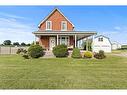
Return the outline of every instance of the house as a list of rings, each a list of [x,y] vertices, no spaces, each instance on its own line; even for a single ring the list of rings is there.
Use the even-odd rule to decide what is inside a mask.
[[[39,44],[48,51],[52,51],[55,46],[57,45],[64,44],[68,46],[68,48],[73,48],[77,47],[77,41],[81,40],[90,36],[92,36],[96,34],[96,32],[92,31],[76,31],[74,30],[75,28],[74,24],[58,9],[56,7],[49,15],[42,20],[38,26],[38,30],[32,33],[36,36],[34,37],[38,37],[39,41]]]
[[[93,53],[94,52],[99,52],[99,50],[103,50],[105,52],[111,52],[112,48],[111,50],[111,43],[109,38],[105,36],[101,35],[97,36],[96,36],[93,41],[92,46]]]
[[[112,50],[116,50],[121,48],[121,44],[115,41],[116,42],[112,42]]]

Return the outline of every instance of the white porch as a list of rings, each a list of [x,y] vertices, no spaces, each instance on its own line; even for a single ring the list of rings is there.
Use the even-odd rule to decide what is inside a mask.
[[[36,31],[38,32],[33,32],[34,35],[35,33],[35,37],[41,38],[39,37],[47,36],[54,37],[54,41],[52,40],[51,39],[49,43],[49,46],[50,44],[49,50],[51,50],[50,46],[51,48],[51,45],[52,45],[52,48],[53,47],[60,44],[64,44],[68,46],[68,48],[72,48],[71,47],[73,48],[77,47],[77,41],[81,40],[85,38],[91,37],[91,35],[93,39],[95,37],[93,36],[97,33],[95,32],[93,32],[89,31],[91,32],[87,31]],[[70,40],[71,39],[67,38],[71,36],[73,36],[74,44],[73,42],[73,47],[70,45]],[[53,45],[52,44],[53,43],[50,43],[51,42],[55,42],[54,43],[54,45]],[[35,41],[36,43],[36,38]]]

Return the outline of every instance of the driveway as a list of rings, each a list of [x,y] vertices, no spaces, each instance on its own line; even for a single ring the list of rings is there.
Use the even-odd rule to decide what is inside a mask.
[[[112,54],[113,55],[125,57],[127,57],[127,52],[122,52],[124,53]]]

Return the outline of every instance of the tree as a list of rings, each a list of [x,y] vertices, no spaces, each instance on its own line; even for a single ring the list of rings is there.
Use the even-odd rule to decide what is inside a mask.
[[[15,42],[12,44],[16,46],[17,45],[18,47],[19,43],[20,42]]]
[[[82,47],[83,45],[85,51],[87,48],[88,46],[88,51],[91,51],[92,49],[92,40],[90,39],[88,40],[83,42]]]
[[[10,40],[6,40],[2,43],[5,45],[11,45],[11,41]]]
[[[82,45],[83,49],[86,50],[86,42],[83,42]]]
[[[21,46],[25,46],[27,45],[23,42],[22,41]]]
[[[27,46],[30,46],[32,44],[28,43]]]

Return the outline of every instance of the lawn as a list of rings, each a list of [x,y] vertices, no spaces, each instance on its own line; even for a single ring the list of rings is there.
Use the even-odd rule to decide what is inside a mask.
[[[17,55],[0,55],[0,89],[127,89],[127,58],[123,57],[114,56],[108,55],[106,59],[101,60],[91,59],[82,59],[62,58],[51,58],[47,59],[42,58],[36,59],[23,59],[21,56]]]
[[[112,53],[117,54],[123,53],[127,53],[127,50],[113,50]]]

